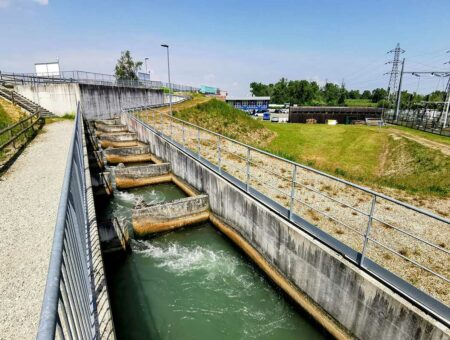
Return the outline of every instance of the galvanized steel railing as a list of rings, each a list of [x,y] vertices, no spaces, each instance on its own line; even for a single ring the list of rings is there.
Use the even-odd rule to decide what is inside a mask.
[[[450,324],[450,311],[448,303],[435,294],[436,285],[444,293],[450,289],[449,267],[450,257],[448,238],[450,231],[450,221],[443,217],[342,179],[253,147],[172,116],[154,111],[140,112],[139,108],[127,111],[128,119],[136,119],[160,136],[193,156],[256,198],[345,256],[359,267],[370,273],[448,325]],[[417,270],[423,276],[414,281],[403,271]],[[315,188],[314,183],[322,183],[320,188]],[[399,267],[396,262],[401,261],[404,265]],[[430,235],[431,232],[444,235]],[[425,232],[417,232],[421,227]],[[425,283],[433,286],[425,288]],[[438,243],[437,238],[444,240]]]
[[[118,79],[113,75],[81,71],[62,71],[55,75],[37,75],[35,74],[0,72],[0,81],[17,84],[35,84],[33,85],[52,83],[77,83],[110,86],[141,88],[152,88],[157,89],[166,88],[170,88],[169,83],[159,81],[124,79]],[[174,91],[188,92],[195,92],[199,91],[199,88],[187,85],[177,84],[171,84],[171,86]]]
[[[74,131],[66,168],[55,229],[48,274],[41,313],[37,339],[42,340],[55,339],[56,335],[62,339],[92,339],[97,338],[98,330],[98,323],[95,316],[96,307],[92,292],[91,268],[92,264],[92,257],[90,244],[87,203],[85,171],[86,164],[84,163],[82,127],[82,116],[78,106]]]

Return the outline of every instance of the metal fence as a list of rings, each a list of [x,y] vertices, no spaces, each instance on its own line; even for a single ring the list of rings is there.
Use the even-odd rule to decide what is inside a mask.
[[[397,118],[395,116],[395,112],[392,110],[386,112],[384,117],[386,122],[391,124],[403,126],[444,136],[450,136],[450,127],[445,118],[444,107],[442,104],[441,110],[427,111],[426,108],[420,109],[402,110],[401,109]]]
[[[58,338],[81,339],[92,339],[97,338],[98,330],[98,323],[95,316],[95,300],[92,293],[92,283],[91,276],[92,258],[89,233],[87,207],[85,169],[83,150],[82,125],[82,117],[78,105],[73,138],[71,143],[58,212],[48,273],[41,313],[37,339],[46,340]]]
[[[235,184],[257,199],[340,253],[357,265],[441,320],[448,325],[450,321],[449,297],[447,293],[450,289],[449,247],[450,223],[448,219],[366,188],[272,154],[171,116],[154,111],[128,110],[128,119],[135,119],[145,124],[151,130]]]
[[[34,85],[52,83],[75,83],[110,86],[157,89],[166,88],[170,88],[169,83],[159,81],[124,79],[118,79],[113,75],[81,71],[62,71],[57,75],[39,75],[31,73],[16,73],[0,72],[0,82],[4,82],[18,84],[32,84]],[[171,84],[173,90],[183,92],[198,92],[199,88],[187,85],[177,84]]]

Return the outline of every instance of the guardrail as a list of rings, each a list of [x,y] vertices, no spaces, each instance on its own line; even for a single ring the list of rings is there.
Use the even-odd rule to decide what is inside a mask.
[[[93,339],[98,337],[98,323],[95,316],[96,303],[92,293],[91,269],[92,265],[92,257],[90,244],[86,189],[85,167],[83,149],[82,126],[82,116],[78,106],[73,137],[68,156],[68,161],[65,173],[55,230],[47,279],[41,313],[37,339],[42,340],[55,339],[56,332],[60,338],[81,339]]]
[[[448,219],[366,188],[298,163],[288,160],[171,116],[153,111],[140,111],[136,109],[126,111],[128,119],[135,119],[157,134],[204,164],[307,232],[340,253],[359,267],[374,276],[449,326],[450,320],[449,297],[447,293],[450,289],[449,247],[450,223]]]
[[[0,159],[4,151],[8,146],[12,145],[16,152],[14,152],[7,156],[6,162],[14,157],[19,148],[16,147],[16,143],[20,140],[22,136],[26,137],[24,142],[20,145],[25,145],[28,140],[35,132],[34,127],[39,124],[43,124],[39,113],[35,113],[11,125],[6,127],[0,131]],[[5,164],[5,159],[1,161]],[[31,134],[27,134],[31,131]]]
[[[75,83],[110,86],[159,89],[164,88],[170,88],[169,83],[159,81],[124,79],[118,79],[113,75],[81,71],[62,71],[55,75],[39,75],[27,73],[18,73],[0,72],[0,81],[17,84],[30,84],[35,85],[53,83]],[[173,91],[190,92],[198,92],[199,88],[191,86],[179,84],[171,84]]]
[[[439,135],[446,136],[450,136],[450,127],[448,123],[446,127],[444,127],[444,117],[445,113],[443,113],[444,108],[442,108],[442,112],[438,115],[436,111],[435,115],[425,112],[420,112],[420,110],[401,110],[396,120],[395,115],[393,110],[386,112],[384,117],[386,122],[396,125],[403,126]]]

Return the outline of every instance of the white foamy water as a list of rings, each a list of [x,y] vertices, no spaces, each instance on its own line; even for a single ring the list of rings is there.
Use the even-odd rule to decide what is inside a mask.
[[[158,260],[157,267],[164,268],[178,275],[182,275],[188,272],[203,270],[208,273],[206,278],[214,279],[217,274],[224,276],[233,276],[239,263],[235,258],[228,256],[226,252],[222,251],[215,252],[206,248],[199,246],[189,247],[183,246],[177,243],[169,243],[164,245],[154,244],[150,241],[137,241],[133,243],[139,243],[138,249],[132,249],[138,254]]]

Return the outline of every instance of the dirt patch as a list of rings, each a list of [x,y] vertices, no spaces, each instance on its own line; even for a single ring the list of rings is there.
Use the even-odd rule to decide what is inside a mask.
[[[441,151],[444,155],[450,156],[450,146],[448,145],[433,141],[427,139],[419,136],[413,135],[403,131],[397,131],[394,133],[389,134],[393,137],[393,138],[398,139],[402,137],[407,139],[418,143],[424,146],[437,150]]]

